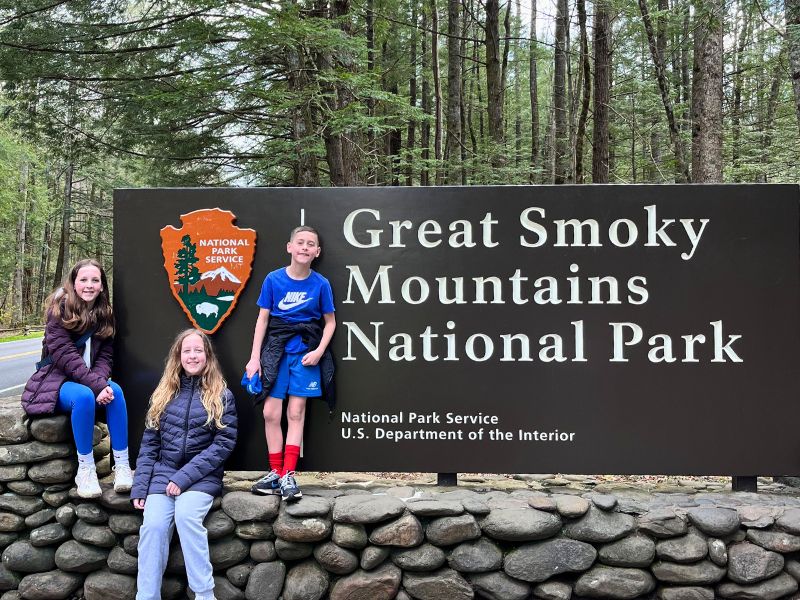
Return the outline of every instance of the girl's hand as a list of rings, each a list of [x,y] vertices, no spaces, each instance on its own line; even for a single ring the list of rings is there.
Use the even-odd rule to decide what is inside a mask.
[[[182,490],[173,482],[171,480],[166,487],[166,494],[169,496],[176,496],[180,495]]]
[[[110,386],[106,386],[97,396],[96,401],[98,404],[105,405],[109,404],[113,399],[114,396],[112,388]]]
[[[255,373],[261,374],[261,368],[260,359],[256,358],[251,358],[248,362],[245,369],[248,378],[252,378]]]
[[[137,499],[133,499],[133,504],[134,508],[141,510],[143,510],[145,506],[145,499],[139,498],[135,498]]]
[[[322,356],[323,352],[318,349],[308,353],[304,355],[300,363],[305,366],[313,366],[317,365]]]

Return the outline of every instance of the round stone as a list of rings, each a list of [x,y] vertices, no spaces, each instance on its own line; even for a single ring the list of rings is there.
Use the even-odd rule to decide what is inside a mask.
[[[55,513],[55,520],[66,527],[71,527],[76,523],[77,518],[75,506],[71,504],[65,504],[57,509]]]
[[[492,510],[481,522],[480,526],[485,534],[495,539],[506,541],[529,541],[547,538],[557,533],[561,528],[561,520],[558,515],[536,510],[531,508],[509,508]]]
[[[410,595],[419,600],[439,600],[445,598],[449,600],[472,600],[474,593],[469,583],[459,574],[455,571],[446,567],[436,571],[423,573],[407,572],[403,574],[403,586]]]
[[[592,505],[586,514],[577,521],[567,524],[564,528],[564,535],[573,539],[585,542],[594,543],[611,542],[626,536],[636,530],[635,519],[629,515],[617,512],[605,512]]]
[[[494,572],[474,574],[469,575],[469,579],[476,591],[486,598],[492,598],[508,600],[522,600],[528,598],[530,591],[530,586],[526,583],[514,579],[499,570]]]
[[[691,508],[687,514],[689,519],[699,530],[708,535],[714,537],[724,537],[732,534],[737,531],[740,525],[740,520],[739,515],[736,510],[725,508]]]
[[[389,600],[400,597],[397,595],[402,576],[401,570],[389,562],[371,571],[359,570],[350,575],[338,579],[331,588],[329,600]]]
[[[472,513],[457,516],[443,517],[436,519],[429,523],[426,529],[426,534],[428,541],[439,546],[450,546],[481,537],[481,529]]]
[[[353,523],[376,523],[397,517],[405,511],[405,505],[400,499],[390,496],[354,495],[335,498],[333,517],[334,522]]]
[[[143,518],[141,514],[112,514],[109,518],[108,523],[109,527],[115,534],[120,535],[138,534]],[[209,534],[209,539],[214,539],[210,536]]]
[[[278,538],[274,543],[275,550],[279,558],[289,561],[300,560],[311,556],[313,549],[313,544],[300,542],[292,542]]]
[[[728,551],[728,578],[738,584],[752,584],[773,577],[782,571],[784,566],[784,557],[780,554],[765,549],[749,542],[744,542],[731,545]]]
[[[135,598],[136,578],[132,576],[114,573],[108,570],[96,571],[87,576],[84,585],[84,592],[87,600],[115,599],[126,599]],[[163,593],[161,597],[167,597]]]
[[[94,571],[105,566],[109,553],[107,549],[81,543],[74,540],[70,540],[59,546],[55,553],[55,563],[59,569],[69,572],[86,573]]]
[[[406,503],[408,510],[415,515],[425,517],[432,517],[455,516],[463,514],[464,510],[463,504],[457,500],[417,499],[419,500],[411,500]]]
[[[386,524],[376,527],[369,536],[369,541],[375,545],[402,547],[413,547],[419,545],[424,540],[424,535],[422,526],[418,519],[412,514],[406,513],[400,517]]]
[[[250,551],[250,558],[257,563],[272,561],[277,558],[277,553],[275,547],[275,543],[272,541],[255,541],[251,544]]]
[[[251,521],[249,522],[241,522],[236,524],[234,530],[237,537],[249,540],[271,540],[275,538],[274,530],[271,523],[260,521]]]
[[[55,558],[55,549],[50,547],[35,547],[27,540],[19,540],[8,546],[2,553],[2,564],[7,568],[13,571],[28,573],[34,573],[50,571],[56,567]]]
[[[708,552],[708,544],[706,539],[700,535],[694,530],[690,530],[686,535],[666,540],[659,541],[656,545],[656,554],[662,559],[680,563],[691,563],[701,560],[707,556]]]
[[[138,569],[137,558],[128,554],[120,547],[114,547],[108,556],[107,561],[107,565],[111,571],[119,574],[132,575],[136,575]]]
[[[328,572],[340,575],[349,574],[357,569],[359,565],[359,559],[357,555],[349,550],[342,548],[331,542],[327,542],[315,547],[313,553],[314,557],[321,566]]]
[[[647,536],[640,534],[634,534],[602,546],[598,552],[599,561],[607,566],[626,567],[649,567],[654,558],[656,550],[656,543]]]
[[[575,587],[575,594],[594,598],[631,599],[650,593],[655,587],[655,581],[649,572],[637,569],[600,566],[596,566],[578,578]]]
[[[0,495],[0,511],[5,511],[24,516],[29,516],[45,508],[45,502],[39,498],[24,496],[12,493],[4,493]]]
[[[330,513],[331,507],[331,499],[322,497],[312,496],[303,496],[301,499],[286,506],[285,510],[288,515],[299,518],[316,517],[325,517]]]
[[[589,544],[567,538],[559,538],[537,543],[526,544],[516,548],[506,555],[503,569],[507,574],[516,579],[529,582],[542,582],[554,575],[566,572],[582,572],[589,568],[593,563],[597,555],[595,548]]]
[[[35,546],[46,546],[58,544],[70,538],[70,531],[59,523],[50,523],[42,526],[30,532],[30,542]]]
[[[333,524],[332,541],[341,547],[346,548],[360,550],[368,545],[368,537],[364,525],[359,524],[339,523]]]
[[[108,527],[103,525],[91,525],[79,519],[72,529],[72,535],[77,541],[96,546],[108,548],[113,547],[116,543],[116,537],[112,530]]]
[[[448,565],[455,570],[464,573],[475,573],[492,571],[500,568],[502,563],[503,555],[499,547],[487,538],[480,538],[474,541],[465,542],[453,548],[447,557]]]
[[[381,564],[387,559],[390,553],[390,549],[386,547],[369,546],[363,550],[361,557],[360,565],[363,570],[369,571]]]
[[[425,543],[415,548],[396,550],[391,553],[391,559],[393,563],[405,571],[433,571],[441,567],[445,561],[445,554],[443,550],[429,543]]]
[[[309,543],[321,541],[328,538],[332,529],[332,523],[328,518],[317,517],[299,518],[290,516],[286,512],[282,512],[275,521],[272,527],[276,536],[280,538],[288,541]]]
[[[63,414],[58,414],[39,418],[32,420],[30,430],[33,437],[37,440],[48,443],[68,442],[72,440],[72,433],[69,415]]]
[[[109,519],[108,513],[98,506],[92,503],[81,503],[76,508],[76,514],[78,518],[89,524],[101,525],[107,523]]]
[[[21,531],[26,529],[25,518],[17,514],[4,512],[0,512],[0,532],[12,532]]]
[[[561,494],[553,496],[557,510],[562,517],[572,519],[582,517],[589,509],[590,503],[587,499],[577,496],[564,495]]]
[[[217,510],[209,513],[204,521],[204,525],[208,532],[208,536],[209,540],[213,540],[220,539],[234,532],[236,528],[236,524],[223,510]],[[127,533],[134,533],[132,531]]]
[[[280,503],[280,496],[260,496],[247,492],[230,492],[223,497],[222,502],[222,510],[236,522],[249,521],[273,521],[278,514]]]
[[[39,462],[71,456],[73,451],[69,445],[65,444],[53,444],[36,441],[31,441],[13,445],[0,446],[0,465],[10,465]]]
[[[226,569],[244,560],[249,554],[249,545],[240,539],[234,537],[216,541],[209,544],[209,549],[211,562],[215,569]]]
[[[674,537],[685,534],[688,530],[688,526],[687,522],[676,514],[674,508],[670,507],[666,507],[653,510],[638,517],[637,522],[638,528],[640,532],[649,534],[654,537],[663,539]]]
[[[31,465],[28,470],[28,477],[34,481],[43,484],[52,484],[68,482],[72,481],[77,471],[77,466],[74,460],[70,459],[55,459]]]
[[[21,481],[12,481],[7,483],[6,486],[10,491],[23,496],[40,496],[45,489],[43,485],[30,480],[25,480]]]
[[[722,598],[727,598],[739,600],[774,600],[788,598],[798,590],[798,584],[796,580],[788,574],[784,572],[775,577],[754,584],[746,585],[728,582],[720,584],[717,588],[717,595]]]
[[[663,582],[684,585],[708,585],[717,583],[725,576],[726,570],[716,565],[712,562],[708,560],[704,560],[697,563],[691,564],[681,564],[662,561],[657,561],[651,566],[651,570],[657,579]]]
[[[74,591],[80,587],[83,581],[82,576],[57,570],[47,572],[31,574],[26,576],[20,581],[18,590],[22,598],[29,599],[53,599],[53,600],[70,598]]]
[[[311,559],[291,568],[287,574],[282,594],[283,600],[321,600],[327,591],[329,582],[329,575],[321,566]]]
[[[46,508],[25,518],[25,523],[28,528],[33,529],[41,526],[55,519],[56,511],[52,508]]]
[[[284,585],[284,581],[286,574],[286,568],[283,562],[279,561],[261,563],[255,566],[249,576],[245,593],[246,600],[277,600]]]
[[[229,582],[238,588],[244,588],[255,565],[254,563],[247,562],[229,568],[226,572],[226,577]]]

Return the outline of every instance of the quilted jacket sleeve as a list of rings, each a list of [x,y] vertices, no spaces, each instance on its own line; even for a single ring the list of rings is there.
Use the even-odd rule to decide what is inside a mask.
[[[45,332],[45,342],[48,353],[52,358],[53,362],[64,374],[69,380],[88,386],[97,395],[107,386],[107,379],[87,367],[81,355],[78,351],[70,334],[61,324],[60,319],[56,317],[50,317],[47,322]]]
[[[158,460],[161,444],[160,432],[154,429],[146,428],[144,432],[136,464],[134,480],[130,495],[130,499],[143,499],[147,497],[155,462]]]
[[[111,375],[113,362],[113,338],[103,340],[93,337],[91,342],[100,344],[100,349],[94,360],[91,368],[91,372],[101,377],[106,382]]]
[[[226,389],[224,393],[224,410],[222,421],[225,427],[217,430],[210,445],[194,457],[170,478],[181,490],[186,490],[192,485],[223,466],[235,447],[238,423],[235,400],[230,390]]]

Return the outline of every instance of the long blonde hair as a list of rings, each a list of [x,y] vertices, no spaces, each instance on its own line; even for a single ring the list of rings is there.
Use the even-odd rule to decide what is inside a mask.
[[[187,329],[178,334],[165,360],[165,368],[158,385],[151,396],[146,418],[146,428],[158,429],[160,420],[167,404],[177,396],[180,388],[180,377],[183,372],[183,368],[181,364],[181,351],[183,342],[189,335],[198,335],[202,340],[206,358],[206,366],[200,375],[201,401],[208,415],[206,426],[213,422],[216,428],[221,429],[225,427],[221,420],[224,410],[224,393],[227,386],[210,340],[204,332],[196,329]]]
[[[77,262],[64,279],[62,286],[51,294],[46,301],[47,306],[45,320],[51,315],[60,319],[63,327],[69,331],[83,333],[91,327],[96,327],[95,335],[101,339],[113,338],[115,331],[115,326],[113,313],[110,302],[109,289],[106,274],[100,263],[93,259],[84,259]],[[75,290],[74,284],[80,269],[87,266],[95,267],[100,271],[102,290],[98,295],[91,310],[85,301],[78,296]]]

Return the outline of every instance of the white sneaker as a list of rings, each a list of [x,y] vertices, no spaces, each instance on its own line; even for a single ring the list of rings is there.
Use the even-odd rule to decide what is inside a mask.
[[[125,493],[130,492],[133,482],[133,474],[129,465],[125,464],[126,465],[114,465],[114,491],[118,493]]]
[[[75,480],[77,487],[77,493],[80,498],[95,498],[100,497],[102,493],[94,466],[87,467],[79,466]]]

